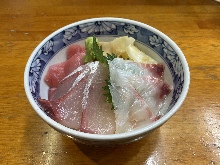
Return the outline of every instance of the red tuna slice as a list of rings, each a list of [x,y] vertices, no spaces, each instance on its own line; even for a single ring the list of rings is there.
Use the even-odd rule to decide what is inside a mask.
[[[80,53],[76,53],[75,55],[70,58],[65,62],[64,69],[65,76],[69,75],[69,74],[75,70],[75,69],[84,64],[83,57],[84,59],[85,54]]]
[[[57,87],[59,83],[65,76],[64,68],[65,64],[65,62],[63,62],[61,63],[55,64],[50,66],[48,70],[46,75],[45,75],[44,79],[46,83],[49,87]]]
[[[57,87],[60,81],[69,74],[73,71],[80,66],[84,64],[83,59],[85,55],[85,54],[82,47],[78,45],[74,45],[76,46],[73,46],[75,51],[71,51],[71,56],[69,55],[67,60],[63,62],[55,64],[50,66],[44,79],[48,86],[51,87]]]
[[[84,78],[82,81],[81,81],[65,95],[57,100],[53,101],[42,99],[39,98],[38,100],[44,110],[48,115],[49,116],[57,122],[67,127],[72,128],[76,130],[79,130],[81,122],[82,110],[82,106],[83,92],[85,88],[86,82]]]
[[[56,90],[56,92],[52,93],[53,95],[53,97],[50,97],[50,100],[56,100],[63,96],[64,95],[69,92],[69,90],[80,81],[83,79],[86,79],[88,77],[90,70],[89,66],[87,65],[83,65],[79,67],[70,74],[64,78],[64,79],[60,81],[58,86]]]
[[[100,64],[93,76],[88,77],[88,84],[91,84],[88,86],[88,95],[85,108],[82,115],[82,121],[80,129],[80,131],[93,134],[114,134],[115,132],[115,119],[114,110],[111,110],[112,104],[106,102],[105,90],[103,88],[106,84],[105,80],[107,79],[108,75],[108,70],[107,66],[102,66],[104,65]]]
[[[67,50],[67,59],[69,59],[76,54],[81,54],[85,55],[86,53],[85,47],[79,45],[73,44],[72,45],[71,44]]]

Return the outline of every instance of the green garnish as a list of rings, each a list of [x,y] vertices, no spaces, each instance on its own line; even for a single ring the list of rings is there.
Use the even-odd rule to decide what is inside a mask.
[[[84,62],[86,63],[94,61],[100,61],[102,63],[106,63],[106,64],[108,63],[106,58],[107,57],[103,56],[103,53],[102,46],[99,46],[97,42],[99,40],[93,36],[94,37],[88,37],[85,42],[86,52],[86,56],[84,58]]]
[[[108,52],[106,56],[103,55],[103,53],[102,46],[99,46],[98,44],[98,40],[97,38],[93,36],[94,37],[88,37],[85,42],[86,54],[84,58],[84,62],[86,63],[94,61],[100,61],[100,62],[105,64],[108,65],[108,61],[110,60],[111,62],[114,58],[118,57],[116,55],[112,53],[113,54],[108,54]],[[109,86],[111,86],[110,80],[110,76],[107,76],[109,77],[105,80],[107,85],[102,88],[107,92],[103,95],[106,96],[106,102],[111,103],[112,105],[112,109],[114,109],[114,106],[112,102],[112,97],[111,95]],[[109,69],[109,66],[108,67]]]
[[[114,109],[114,106],[112,102],[112,95],[111,95],[109,86],[111,86],[110,79],[109,75],[108,77],[109,78],[105,80],[106,84],[107,85],[102,88],[107,92],[103,95],[106,96],[106,102],[111,103],[112,104],[112,108],[110,109]]]
[[[110,55],[108,52],[107,54],[106,59],[110,61],[111,61],[115,58],[117,58],[117,56],[113,53]]]

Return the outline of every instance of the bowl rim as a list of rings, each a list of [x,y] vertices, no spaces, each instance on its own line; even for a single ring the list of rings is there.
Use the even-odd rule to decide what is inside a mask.
[[[48,124],[57,130],[70,136],[81,139],[89,140],[104,141],[102,140],[109,141],[113,141],[136,137],[152,130],[160,126],[166,122],[170,118],[175,114],[182,104],[185,99],[187,95],[190,83],[190,73],[187,61],[183,53],[174,41],[162,32],[155,28],[147,24],[137,21],[129,19],[124,18],[108,17],[101,17],[97,18],[92,18],[79,21],[72,23],[60,28],[49,35],[42,41],[38,45],[33,51],[30,56],[25,67],[24,76],[24,86],[26,95],[31,105],[37,114]],[[71,28],[72,26],[76,26],[80,24],[97,21],[113,21],[124,22],[137,25],[144,28],[149,30],[158,35],[166,41],[175,51],[178,55],[182,63],[184,72],[184,83],[182,92],[179,98],[176,103],[169,112],[165,114],[162,118],[145,127],[129,132],[118,134],[103,135],[95,134],[91,134],[78,131],[64,126],[58,123],[45,114],[40,108],[33,98],[31,93],[29,89],[29,72],[31,63],[39,49],[50,39],[57,34],[61,32],[65,29]]]

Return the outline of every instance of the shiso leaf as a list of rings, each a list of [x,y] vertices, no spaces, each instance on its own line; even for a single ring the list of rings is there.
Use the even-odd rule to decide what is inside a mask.
[[[108,66],[109,69],[108,62],[108,61],[112,61],[113,59],[117,57],[114,53],[110,54],[109,53],[105,56],[103,55],[104,51],[102,50],[102,46],[99,46],[98,41],[98,39],[94,36],[92,37],[88,37],[85,42],[86,54],[84,58],[84,62],[86,63],[95,61],[99,61],[99,62],[104,64]],[[111,95],[109,86],[111,86],[110,80],[110,76],[108,76],[108,78],[104,81],[106,81],[106,85],[102,88],[107,92],[103,95],[106,96],[106,102],[111,103],[112,105],[112,109],[114,109],[114,106],[112,100],[112,95]]]
[[[85,42],[86,54],[84,58],[84,62],[86,63],[94,61],[100,61],[102,63],[106,63],[106,64],[108,63],[106,58],[107,57],[103,56],[103,53],[102,46],[99,46],[98,44],[98,40],[97,38],[93,36],[94,37],[88,37]]]

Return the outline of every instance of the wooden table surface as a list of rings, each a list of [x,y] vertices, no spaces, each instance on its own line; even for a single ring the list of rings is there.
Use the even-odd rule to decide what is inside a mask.
[[[103,1],[87,0],[56,0],[50,1],[38,0],[0,0],[0,102],[0,164],[4,164],[8,165],[15,164],[24,164],[72,165],[96,164],[105,165],[109,164],[144,165],[162,165],[193,164],[212,165],[220,164],[220,50],[220,3],[213,0],[154,0],[148,2],[144,0],[128,0],[124,1],[120,0]],[[177,113],[164,125],[142,140],[126,145],[114,147],[95,147],[78,144],[58,133],[47,125],[35,112],[27,100],[23,85],[23,74],[26,63],[33,49],[49,34],[61,27],[79,20],[95,17],[104,17],[102,16],[121,17],[136,20],[150,25],[158,29],[166,34],[177,43],[185,55],[189,65],[191,74],[191,82],[189,92],[185,101]]]

